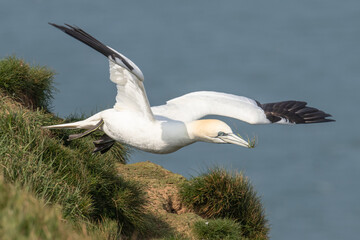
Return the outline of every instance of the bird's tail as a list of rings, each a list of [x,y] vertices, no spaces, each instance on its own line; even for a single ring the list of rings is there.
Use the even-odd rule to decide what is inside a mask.
[[[76,122],[69,123],[54,125],[46,126],[42,126],[43,129],[88,129],[89,124],[84,124],[84,121],[80,121]]]
[[[95,115],[82,121],[75,122],[48,126],[44,126],[41,128],[50,129],[87,129],[86,131],[81,133],[69,135],[67,141],[71,141],[77,139],[88,136],[97,130],[101,129],[104,123],[103,119],[99,118],[99,114]],[[115,142],[115,140],[114,140],[105,134],[103,134],[103,136],[98,140],[93,142],[95,146],[93,153],[99,152],[102,154],[106,153],[113,146]]]
[[[46,126],[42,126],[42,128],[47,129],[92,129],[102,120],[100,114],[98,113],[84,120],[79,121],[70,123],[59,124],[55,125]]]
[[[76,134],[69,135],[68,141],[69,141],[87,136],[91,134],[97,130],[101,129],[104,122],[100,117],[100,114],[96,114],[96,115],[84,120],[71,123],[59,124],[58,125],[44,126],[41,128],[48,129],[88,129],[85,132]],[[110,149],[112,145],[108,148]]]

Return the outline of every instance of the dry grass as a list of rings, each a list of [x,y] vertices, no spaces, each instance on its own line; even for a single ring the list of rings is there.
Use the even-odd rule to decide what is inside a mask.
[[[185,182],[188,181],[181,175],[175,174],[151,162],[139,162],[140,163],[128,164],[128,165],[118,165],[118,171],[125,179],[132,179],[138,183],[146,193],[147,204],[144,207],[155,216],[163,223],[158,225],[157,230],[161,233],[159,237],[162,239],[194,239],[191,227],[194,222],[201,220],[202,218],[188,209],[181,202],[178,194],[178,187]],[[165,238],[161,238],[160,236],[169,236]]]

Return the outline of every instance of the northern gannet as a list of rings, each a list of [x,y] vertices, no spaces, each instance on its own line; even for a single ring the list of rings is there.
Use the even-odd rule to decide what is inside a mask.
[[[306,107],[307,103],[302,101],[287,101],[262,104],[255,100],[245,97],[231,94],[209,91],[193,92],[167,101],[165,105],[150,107],[143,83],[144,77],[140,69],[129,59],[110,47],[105,45],[80,28],[66,24],[62,26],[48,23],[101,53],[109,59],[110,69],[110,80],[116,84],[117,88],[116,102],[113,108],[102,111],[84,120],[75,122],[49,126],[43,128],[56,129],[66,128],[71,129],[87,129],[84,133],[70,135],[69,140],[75,139],[86,136],[97,130],[103,131],[104,135],[98,140],[94,142],[95,148],[94,152],[104,153],[110,149],[115,141],[128,145],[147,152],[162,154],[171,153],[183,147],[198,141],[213,143],[229,143],[247,147],[251,147],[248,141],[235,134],[229,126],[222,121],[214,119],[200,119],[207,115],[219,115],[237,119],[252,124],[268,124],[272,123],[287,124],[303,124],[335,121],[326,117],[331,117],[331,115],[312,107]]]

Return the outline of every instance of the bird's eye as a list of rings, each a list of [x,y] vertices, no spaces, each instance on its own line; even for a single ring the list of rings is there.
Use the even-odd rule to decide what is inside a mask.
[[[221,131],[219,132],[218,133],[218,138],[220,136],[224,136],[229,135]]]

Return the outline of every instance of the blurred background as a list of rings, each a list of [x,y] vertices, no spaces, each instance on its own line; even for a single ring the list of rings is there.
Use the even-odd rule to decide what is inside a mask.
[[[271,227],[271,239],[356,239],[360,225],[360,194],[359,190],[360,174],[360,131],[358,126],[360,94],[360,2],[355,0],[269,1],[264,0],[188,1],[159,0],[147,1],[69,1],[55,1],[35,0],[19,1],[1,0],[0,5],[0,58],[15,55],[33,64],[46,65],[58,72],[55,79],[57,91],[54,96],[53,112],[63,118],[75,113],[88,115],[112,107],[115,101],[116,88],[108,79],[108,62],[102,55],[47,24],[51,22],[59,24],[67,23],[77,25],[134,61],[142,70],[145,76],[145,85],[150,103],[154,105],[164,104],[167,100],[192,91],[213,90],[251,97],[263,103],[286,100],[302,100],[333,115],[336,123],[290,126],[266,125],[251,126],[233,119],[222,118],[237,132],[244,136],[257,137],[259,143],[255,149],[247,149],[232,145],[220,145],[197,143],[169,155],[155,155],[134,150],[130,162],[151,161],[187,177],[196,176],[212,166],[222,166],[229,170],[242,171],[249,177],[262,199]]]

